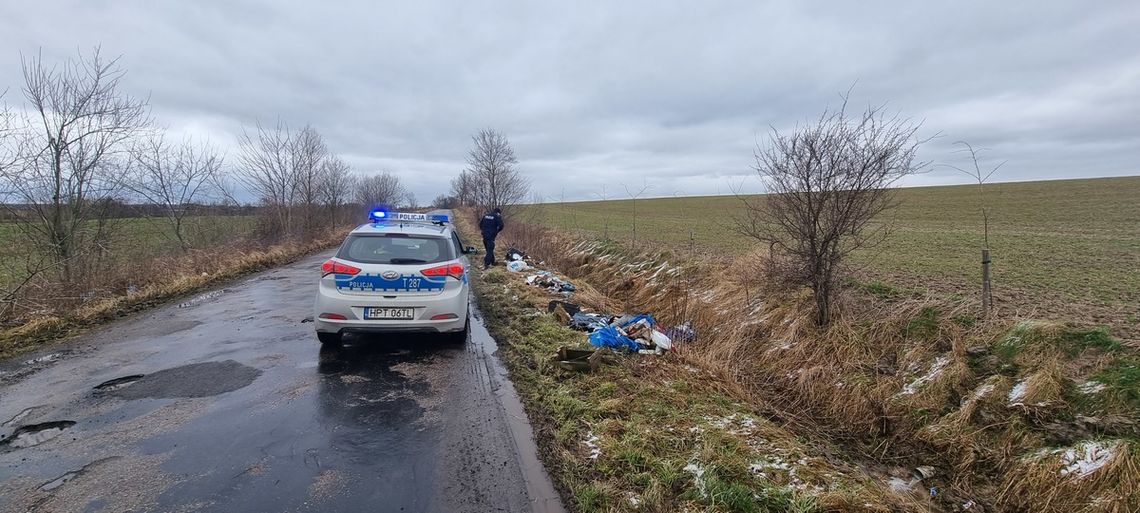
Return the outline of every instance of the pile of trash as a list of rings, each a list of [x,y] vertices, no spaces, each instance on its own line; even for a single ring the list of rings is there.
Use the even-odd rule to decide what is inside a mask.
[[[573,329],[590,333],[589,339],[591,346],[622,349],[643,354],[662,354],[673,349],[675,342],[693,342],[696,337],[696,332],[688,322],[661,331],[651,314],[645,314],[614,316],[598,313],[584,312],[578,305],[564,301],[555,300],[548,303],[548,310],[564,324]]]
[[[552,300],[547,309],[564,325],[576,330],[588,332],[590,345],[601,348],[622,349],[643,354],[663,354],[673,349],[674,342],[693,342],[696,338],[696,333],[689,321],[660,331],[655,320],[649,313],[616,316],[582,311],[578,305],[566,301]],[[535,274],[527,275],[527,283],[567,297],[577,289],[573,284],[556,276],[551,272],[538,270]],[[512,247],[506,251],[508,271],[517,272],[536,269],[528,262],[529,258],[524,252]]]
[[[543,271],[539,270],[534,274],[527,276],[526,283],[541,287],[552,293],[557,293],[568,294],[576,291],[576,287],[570,282],[562,279],[547,271]],[[506,251],[507,263],[507,269],[511,272],[520,272],[535,269],[534,265],[527,261],[531,259],[524,252],[512,247]]]
[[[553,293],[568,293],[576,291],[576,287],[568,281],[562,279],[547,271],[541,271],[536,274],[530,275],[526,278],[527,283],[544,288]]]

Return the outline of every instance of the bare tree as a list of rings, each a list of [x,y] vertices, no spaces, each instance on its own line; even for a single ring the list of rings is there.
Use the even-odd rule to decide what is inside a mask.
[[[306,125],[294,137],[292,142],[293,160],[297,182],[297,193],[296,198],[302,214],[302,225],[305,233],[311,233],[316,227],[316,221],[321,193],[322,173],[326,170],[324,164],[329,155],[327,147],[318,131],[310,125]]]
[[[287,126],[279,120],[274,127],[266,128],[257,122],[253,135],[244,129],[239,139],[240,152],[238,158],[240,165],[238,178],[261,202],[269,211],[274,224],[272,231],[278,235],[291,234],[293,219],[293,207],[298,185],[291,134]]]
[[[115,205],[112,200],[122,189],[123,178],[128,162],[128,140],[149,123],[147,102],[120,92],[119,87],[125,72],[115,59],[104,59],[97,47],[88,55],[81,54],[58,65],[45,63],[40,55],[23,59],[24,95],[27,105],[23,119],[23,146],[25,153],[20,165],[4,170],[3,177],[10,199],[23,204],[25,209],[16,213],[18,230],[32,243],[50,255],[64,282],[75,280],[78,257],[101,250],[107,239],[105,210]]]
[[[632,221],[631,240],[632,238],[631,247],[636,248],[637,246],[637,205],[638,201],[652,186],[643,179],[642,187],[638,189],[636,193],[623,183],[622,185],[631,201],[630,202],[632,210],[631,219]]]
[[[165,135],[160,132],[139,143],[134,152],[134,177],[128,183],[129,188],[148,202],[161,207],[182,250],[188,250],[190,246],[185,230],[184,222],[188,209],[205,198],[217,182],[223,160],[222,156],[207,143],[196,143],[189,138],[174,146],[165,140]]]
[[[756,147],[755,167],[769,194],[755,200],[744,198],[747,213],[738,222],[738,229],[770,247],[770,262],[778,263],[788,279],[796,283],[809,285],[814,294],[817,325],[826,325],[831,319],[831,304],[841,265],[852,251],[878,244],[886,234],[886,225],[872,223],[876,216],[895,205],[891,188],[898,180],[918,171],[926,165],[915,161],[916,150],[923,141],[915,137],[920,125],[898,117],[887,117],[881,107],[869,107],[859,116],[849,116],[846,95],[839,110],[827,110],[811,125],[796,128],[789,136],[772,128],[768,147]]]
[[[336,156],[331,156],[325,160],[320,190],[322,202],[328,210],[330,226],[336,226],[342,222],[344,206],[352,200],[351,193],[355,187],[356,177],[352,174],[350,166],[342,159]]]
[[[450,195],[455,198],[459,206],[469,206],[474,205],[474,181],[471,173],[464,169],[458,176],[452,179],[451,184]]]
[[[358,177],[357,182],[357,201],[365,207],[370,209],[380,206],[395,207],[407,204],[410,194],[403,184],[398,176],[387,171],[384,171],[378,174]]]
[[[472,137],[474,145],[467,158],[468,167],[465,171],[470,174],[473,203],[484,209],[507,207],[521,203],[527,196],[529,189],[529,183],[514,166],[518,161],[513,149],[504,135],[492,129],[483,129]]]
[[[988,235],[989,217],[985,195],[985,185],[989,180],[1006,162],[1002,162],[987,171],[983,171],[979,162],[979,156],[985,149],[976,149],[966,141],[959,141],[954,144],[963,146],[957,152],[968,154],[972,166],[965,169],[952,165],[948,166],[969,176],[978,184],[978,196],[983,225],[982,272],[982,317],[987,317],[992,309],[992,293],[990,279],[990,251]]]

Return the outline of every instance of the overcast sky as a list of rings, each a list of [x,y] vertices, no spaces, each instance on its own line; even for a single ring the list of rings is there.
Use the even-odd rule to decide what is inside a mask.
[[[1140,5],[1135,0],[1084,2],[807,2],[542,2],[210,1],[0,0],[0,90],[8,87],[7,104],[20,105],[20,53],[63,59],[99,44],[129,70],[124,85],[133,93],[149,95],[155,118],[173,131],[207,135],[219,146],[231,148],[242,126],[282,119],[295,127],[311,122],[359,172],[398,172],[423,203],[446,191],[448,181],[461,170],[472,132],[487,126],[503,131],[515,146],[520,168],[543,194],[554,199],[620,197],[649,183],[648,196],[728,193],[731,188],[760,189],[750,168],[754,144],[763,143],[769,126],[787,130],[838,101],[838,93],[854,85],[855,104],[879,103],[924,123],[925,135],[943,134],[924,148],[923,157],[941,163],[960,163],[950,144],[961,138],[988,149],[993,161],[1008,160],[997,179],[1019,180],[1140,174]],[[909,185],[963,182],[964,176],[943,166],[911,180]]]

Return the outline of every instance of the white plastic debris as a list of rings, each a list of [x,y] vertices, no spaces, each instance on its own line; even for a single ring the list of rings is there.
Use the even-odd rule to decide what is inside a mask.
[[[656,347],[667,351],[671,350],[672,346],[671,339],[666,335],[657,330],[653,330],[651,334],[651,339],[653,343]]]
[[[524,261],[520,260],[513,260],[507,263],[507,267],[508,271],[513,272],[520,272],[529,269],[529,267]],[[528,282],[532,281],[528,276]]]

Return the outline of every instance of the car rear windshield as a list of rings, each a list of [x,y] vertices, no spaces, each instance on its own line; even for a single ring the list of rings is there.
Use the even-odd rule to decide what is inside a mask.
[[[350,235],[337,254],[338,258],[359,263],[378,264],[407,265],[437,263],[455,259],[453,244],[449,238],[400,234],[386,234],[382,235]]]

